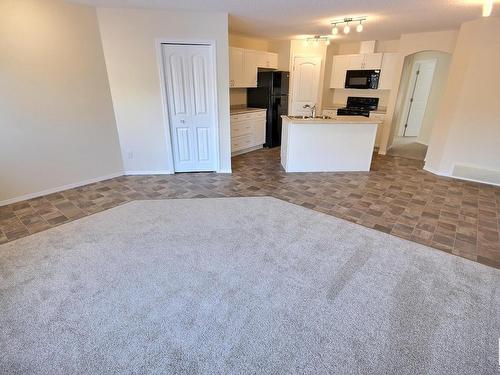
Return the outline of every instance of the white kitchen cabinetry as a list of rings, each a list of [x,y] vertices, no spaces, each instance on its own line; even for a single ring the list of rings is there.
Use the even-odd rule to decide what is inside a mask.
[[[252,50],[234,47],[229,47],[230,73],[229,86],[232,88],[240,88],[257,87],[257,78],[258,68],[274,69],[278,69],[278,54],[269,52]]]
[[[278,67],[278,55],[275,53],[268,52],[264,51],[256,51],[257,53],[257,68],[277,69]]]
[[[362,69],[367,70],[376,70],[381,69],[383,56],[383,53],[375,53],[373,54],[365,54],[364,56],[364,60],[363,64]]]
[[[230,65],[229,69],[230,73],[230,77],[229,84],[232,88],[244,87],[245,82],[244,69],[244,50],[241,48],[229,47]]]
[[[383,53],[375,53],[373,54],[361,54],[349,55],[349,63],[348,70],[374,70],[382,68],[381,67]]]
[[[349,59],[349,61],[347,69],[350,70],[362,70],[365,58],[363,54],[356,54],[354,55],[348,55]]]
[[[350,59],[350,55],[338,55],[333,57],[333,61],[332,76],[331,74],[330,88],[345,88],[346,73],[349,67]]]
[[[262,147],[265,142],[266,124],[266,110],[258,111],[231,115],[231,150],[233,155],[245,153]]]
[[[396,77],[397,73],[397,68],[399,63],[400,57],[400,53],[384,53],[382,61],[381,72],[378,89],[388,90],[392,89],[393,83]]]
[[[381,73],[379,83],[378,89],[383,90],[388,90],[392,89],[392,85],[397,74],[397,67],[399,63],[399,53],[376,53],[372,54],[342,55],[333,56],[333,62],[332,73],[330,83],[330,89],[341,89],[345,88],[345,80],[347,70],[380,70]]]
[[[244,87],[257,87],[257,51],[251,50],[246,50],[245,48],[244,53],[243,65],[244,67]]]

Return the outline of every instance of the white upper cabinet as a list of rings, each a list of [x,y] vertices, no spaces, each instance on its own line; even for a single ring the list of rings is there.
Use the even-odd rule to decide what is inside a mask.
[[[365,54],[364,57],[364,63],[362,69],[367,70],[376,70],[381,69],[383,56],[383,53],[375,53],[371,54]]]
[[[268,52],[262,51],[257,51],[257,68],[277,69],[278,67],[278,55],[275,53]]]
[[[383,55],[382,53],[375,53],[371,54],[362,54],[344,55],[349,57],[349,61],[348,70],[376,70],[381,68],[382,59]]]
[[[257,51],[244,49],[243,59],[244,73],[244,87],[257,87]]]
[[[346,55],[349,57],[349,61],[348,70],[362,70],[365,58],[365,55],[360,54],[356,54],[354,55]]]
[[[399,63],[400,55],[399,53],[384,53],[382,61],[381,72],[378,89],[387,90],[392,89],[393,84],[397,74],[397,68]]]
[[[374,53],[371,54],[337,55],[333,57],[332,75],[330,81],[330,88],[335,89],[340,89],[345,88],[346,70],[380,70],[381,72],[378,89],[388,90],[392,89],[393,82],[397,73],[396,71],[399,61],[399,53]]]
[[[269,62],[269,66],[267,66],[267,68],[274,69],[278,69],[278,54],[276,53],[268,52],[267,54]]]
[[[257,76],[258,68],[277,69],[278,67],[278,54],[264,51],[258,51],[234,47],[229,47],[230,78],[229,85],[232,88],[238,88],[257,87]]]
[[[229,50],[230,70],[229,68],[230,74],[229,85],[234,88],[241,87],[245,87],[244,64],[244,50],[241,48],[230,47]]]
[[[350,55],[338,55],[333,57],[333,62],[332,73],[330,83],[330,88],[345,88],[346,73],[349,67],[350,61]]]

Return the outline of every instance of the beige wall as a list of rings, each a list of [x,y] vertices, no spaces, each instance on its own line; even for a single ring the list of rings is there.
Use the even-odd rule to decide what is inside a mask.
[[[0,204],[28,196],[34,196],[87,182],[121,174],[122,168],[118,139],[99,33],[95,9],[58,0],[5,0],[0,3]]]
[[[270,42],[266,39],[256,38],[239,35],[230,33],[229,36],[229,46],[254,50],[265,51],[269,51],[269,44]]]
[[[269,52],[273,52],[278,54],[278,70],[283,71],[289,71],[290,65],[290,54],[291,44],[290,40],[271,40],[269,43]]]
[[[168,139],[168,120],[165,116],[160,83],[160,64],[156,47],[158,40],[216,42],[217,87],[219,124],[219,133],[220,171],[229,172],[231,168],[230,149],[229,99],[228,22],[226,13],[209,13],[117,8],[97,8],[98,16],[106,62],[124,162],[124,168],[127,173],[173,173],[173,164],[170,143]]]
[[[485,181],[500,183],[500,98],[498,89],[500,85],[500,75],[496,74],[500,65],[500,18],[491,17],[464,23],[461,27],[450,68],[448,83],[443,98],[441,108],[437,117],[431,139],[425,168],[436,173],[444,175],[453,175],[456,166],[467,166],[481,174],[484,170],[489,171],[477,179]]]
[[[246,106],[247,102],[247,89],[245,88],[231,88],[230,91],[230,102],[231,106]]]

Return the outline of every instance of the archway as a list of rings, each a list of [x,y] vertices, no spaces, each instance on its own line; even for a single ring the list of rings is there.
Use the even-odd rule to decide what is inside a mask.
[[[428,144],[430,139],[436,116],[446,84],[451,60],[451,53],[433,50],[414,52],[404,58],[402,73],[392,121],[387,154],[421,160],[425,159]]]

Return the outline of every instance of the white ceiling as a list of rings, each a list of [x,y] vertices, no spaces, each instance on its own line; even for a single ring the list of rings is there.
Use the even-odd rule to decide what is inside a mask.
[[[361,34],[352,31],[348,36],[340,36],[345,41],[375,39],[384,40],[397,38],[404,33],[457,29],[462,22],[481,17],[482,0],[72,0],[78,2],[96,6],[112,6],[210,11],[223,11],[229,13],[230,31],[238,34],[275,39],[287,39],[300,35],[329,34],[331,29],[329,20],[352,16],[368,16],[365,29]],[[500,3],[494,6],[493,15],[500,16]]]

